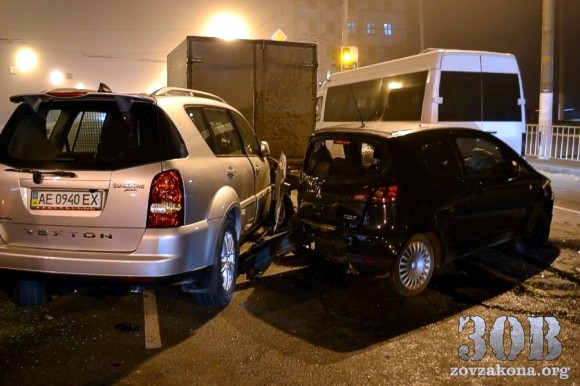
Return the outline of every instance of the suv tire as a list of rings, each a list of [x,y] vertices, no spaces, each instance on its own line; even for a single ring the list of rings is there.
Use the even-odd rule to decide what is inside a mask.
[[[209,286],[207,292],[193,294],[195,304],[202,305],[224,307],[231,302],[235,289],[238,270],[239,250],[235,226],[233,220],[228,218],[222,226],[217,242],[213,265],[210,274]]]
[[[42,281],[18,280],[15,285],[14,290],[14,303],[25,306],[33,306],[42,305],[48,302],[49,296],[46,287],[46,283]]]

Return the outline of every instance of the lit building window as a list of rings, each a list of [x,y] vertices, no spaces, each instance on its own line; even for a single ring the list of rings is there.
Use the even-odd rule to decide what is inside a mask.
[[[351,21],[348,21],[347,24],[347,33],[350,34],[355,34],[356,32],[356,26],[355,22]]]
[[[384,35],[387,36],[392,36],[393,32],[393,28],[391,23],[384,23]]]
[[[373,23],[368,23],[367,26],[367,35],[375,35],[375,24]]]

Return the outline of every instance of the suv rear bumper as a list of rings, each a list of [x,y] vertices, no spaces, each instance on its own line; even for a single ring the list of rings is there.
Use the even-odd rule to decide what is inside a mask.
[[[161,278],[173,276],[197,270],[211,265],[214,254],[214,245],[221,221],[219,220],[204,221],[177,228],[155,229],[147,229],[137,249],[131,252],[110,252],[88,251],[56,250],[12,246],[0,243],[0,270],[11,270],[35,273],[44,273],[62,275],[89,276],[119,278]]]

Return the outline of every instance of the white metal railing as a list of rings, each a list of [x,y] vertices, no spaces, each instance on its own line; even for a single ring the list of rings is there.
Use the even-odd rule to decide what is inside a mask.
[[[564,126],[556,125],[552,127],[552,137],[551,158],[556,159],[580,161],[580,126]],[[537,124],[526,124],[525,147],[525,156],[539,156],[540,152],[540,147],[541,133]]]

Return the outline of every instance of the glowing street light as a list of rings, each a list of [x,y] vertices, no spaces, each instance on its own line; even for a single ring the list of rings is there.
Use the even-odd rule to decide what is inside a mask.
[[[17,52],[16,57],[16,67],[20,72],[25,73],[32,71],[36,67],[38,60],[36,53],[30,49],[24,48]]]
[[[64,76],[62,72],[58,70],[53,70],[50,74],[49,78],[51,83],[54,85],[58,85],[62,84],[64,80]]]
[[[229,40],[238,39],[244,39],[249,37],[248,27],[245,21],[238,15],[227,13],[221,13],[213,16],[209,21],[207,27],[207,36],[211,36]]]

